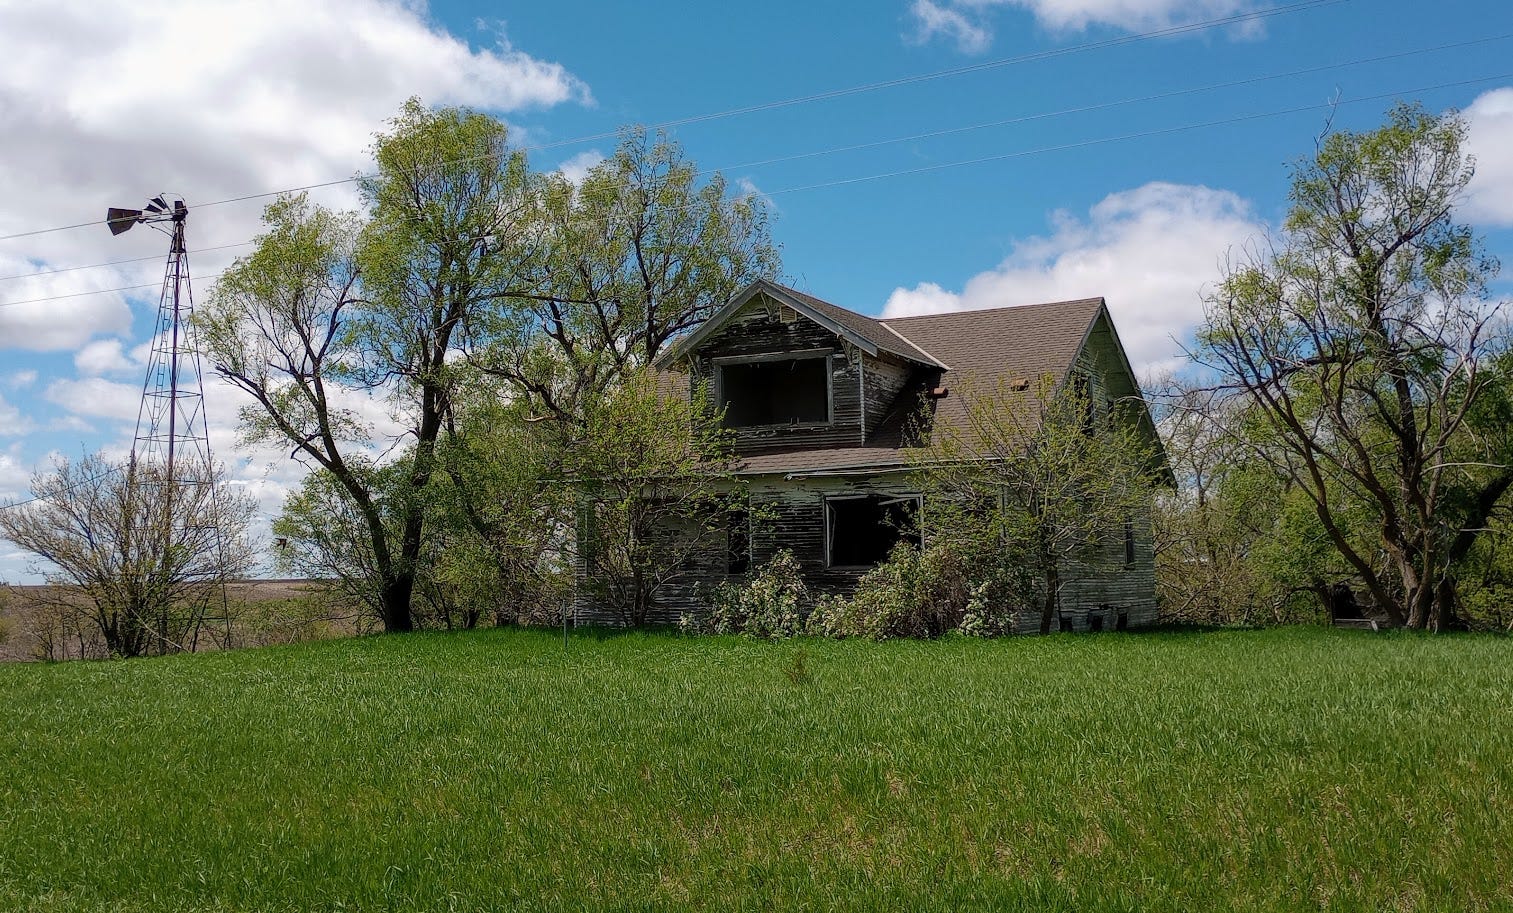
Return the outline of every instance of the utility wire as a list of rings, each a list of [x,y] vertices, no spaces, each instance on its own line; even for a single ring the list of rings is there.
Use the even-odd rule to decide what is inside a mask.
[[[1306,75],[1513,39],[1513,32],[1485,37],[1276,73],[1259,75],[1230,81],[1046,112],[1040,112],[994,121],[775,157],[698,171],[695,176],[702,177],[712,174],[869,149],[1069,115],[1103,110]],[[135,258],[0,277],[0,282],[162,259],[155,256]],[[247,246],[255,242],[249,241],[198,249],[199,253]],[[11,304],[32,303],[49,299],[32,299]],[[85,294],[98,294],[113,290],[104,290]]]
[[[1305,105],[1273,111],[1240,115],[1228,118],[1156,129],[1026,150],[923,166],[914,168],[760,192],[768,196],[841,186],[1034,155],[1064,151],[1115,142],[1165,135],[1282,116],[1321,109],[1401,97],[1410,94],[1471,85],[1513,78],[1512,72],[1484,77],[1353,98]]]
[[[912,168],[764,191],[760,195],[769,197],[848,185],[1031,156],[1228,125],[1335,107],[1401,97],[1409,94],[1454,88],[1513,78],[1511,73],[1506,73],[1327,102],[1318,102],[1271,111],[1250,113],[1221,119],[1199,122],[986,156],[920,166]],[[161,282],[44,297],[11,302],[0,302],[0,307],[4,307],[159,287]],[[214,281],[215,276],[192,277],[191,282]],[[666,207],[664,211],[676,211],[692,207]]]
[[[740,163],[701,171],[698,176],[719,172],[726,172],[879,147],[1070,115],[1110,109],[1135,104],[1157,101],[1305,75],[1313,74],[1442,51],[1513,39],[1513,32],[1498,35],[1382,55],[1217,83],[1057,110],[1030,114],[966,126],[948,128],[900,137],[866,142]]]
[[[160,288],[163,282],[157,282],[99,290],[71,293],[7,302],[0,302],[0,307],[8,307],[89,296],[131,291],[152,288]],[[214,281],[217,276],[203,276],[201,277],[191,277],[188,281],[192,282],[205,281]],[[151,259],[164,259],[160,256]]]
[[[1273,111],[1252,113],[1221,119],[1156,129],[962,160],[932,164],[906,169],[760,192],[764,196],[772,196],[848,185],[1036,155],[1183,132],[1283,116],[1326,108],[1376,101],[1414,93],[1466,86],[1513,77],[1513,72],[1484,77],[1328,102],[1304,105]],[[111,289],[91,291],[0,303],[3,307],[158,287],[160,282]],[[193,277],[190,281],[213,281],[216,276]],[[669,212],[689,207],[668,207]]]
[[[729,109],[647,125],[647,129],[666,129],[914,84],[1166,37],[1172,37],[1224,26],[1257,21],[1289,13],[1346,3],[1351,0],[1300,0],[1289,4],[1139,33],[921,74]],[[356,176],[277,190],[250,194],[198,204],[198,209],[353,183],[365,176]],[[518,148],[510,151],[537,151],[619,136],[621,131],[617,130]],[[0,235],[2,241],[105,224],[108,220],[93,221]],[[498,156],[488,155],[453,160],[447,164],[460,164]]]
[[[117,260],[85,265],[41,270],[31,273],[0,276],[0,281],[12,281],[85,270],[152,261],[163,261],[163,254]],[[202,248],[195,248],[194,253],[199,254],[248,246],[255,242],[249,240],[234,243]]]
[[[23,506],[45,500],[56,494],[61,494],[100,480],[123,471],[123,467],[115,466],[89,478],[78,480],[69,485],[42,495],[34,496],[24,500],[0,504],[0,510],[7,510],[19,508]]]

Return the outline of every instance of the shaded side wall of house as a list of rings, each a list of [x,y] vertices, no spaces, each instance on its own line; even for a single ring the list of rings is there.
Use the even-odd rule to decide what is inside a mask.
[[[826,567],[825,499],[868,494],[899,496],[917,494],[906,473],[897,473],[791,479],[772,475],[751,480],[749,492],[752,515],[765,518],[751,526],[750,567],[759,568],[784,547],[793,553],[802,567],[806,583],[816,591],[851,594],[865,569]],[[1150,516],[1132,517],[1133,555],[1129,557],[1123,529],[1110,530],[1093,560],[1064,569],[1061,611],[1076,630],[1087,629],[1089,614],[1104,616],[1104,627],[1113,629],[1118,613],[1124,612],[1131,627],[1153,624],[1156,619],[1153,537]],[[684,563],[680,577],[661,590],[651,619],[653,623],[676,623],[684,614],[702,618],[708,611],[706,595],[710,588],[728,579],[729,542],[724,536],[707,538],[702,547]],[[619,624],[621,618],[606,606],[595,604],[586,586],[578,586],[574,616],[583,624]],[[1038,630],[1039,610],[1032,610],[1020,618],[1014,630],[1026,633]],[[929,501],[922,505],[928,527]],[[580,585],[587,568],[578,566]]]

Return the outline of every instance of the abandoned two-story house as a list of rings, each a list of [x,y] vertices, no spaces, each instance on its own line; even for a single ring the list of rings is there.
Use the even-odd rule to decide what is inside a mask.
[[[883,561],[901,540],[922,542],[918,515],[929,508],[911,479],[910,428],[922,404],[933,411],[933,423],[959,421],[965,404],[957,389],[967,382],[989,386],[1045,377],[1057,384],[1075,380],[1101,410],[1119,401],[1136,402],[1139,409],[1120,409],[1155,441],[1155,430],[1102,298],[892,319],[871,318],[764,279],[753,283],[663,355],[657,366],[676,380],[676,396],[706,390],[723,409],[723,422],[733,430],[739,475],[746,484],[752,512],[768,518],[761,524],[733,524],[722,541],[712,541],[684,562],[682,574],[659,590],[649,621],[670,623],[703,611],[708,586],[760,567],[782,548],[793,552],[811,589],[846,594],[866,571]],[[1060,625],[1077,629],[1150,624],[1155,616],[1153,549],[1149,517],[1136,517],[1111,543],[1117,558],[1096,563],[1063,582]],[[616,617],[580,584],[574,612],[581,623],[614,623]],[[1016,630],[1035,630],[1039,613],[1016,624]]]

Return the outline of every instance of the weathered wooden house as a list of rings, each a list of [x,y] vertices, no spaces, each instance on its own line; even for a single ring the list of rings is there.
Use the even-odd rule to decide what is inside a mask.
[[[1137,402],[1139,409],[1120,409],[1155,440],[1155,430],[1104,302],[1091,299],[893,319],[870,318],[776,283],[758,280],[663,355],[657,366],[677,379],[677,396],[709,390],[734,433],[740,475],[747,484],[752,512],[769,518],[761,524],[738,523],[691,555],[678,578],[659,589],[650,621],[671,623],[702,611],[708,586],[760,566],[782,548],[795,554],[812,589],[846,593],[901,540],[922,541],[917,517],[929,508],[910,478],[910,422],[922,405],[933,410],[935,423],[960,420],[965,401],[957,390],[965,381],[987,386],[1031,377],[1082,383],[1098,410],[1113,410],[1115,402]],[[1091,563],[1062,585],[1061,625],[1077,629],[1151,624],[1155,616],[1153,549],[1149,517],[1136,517],[1108,544],[1109,558]],[[574,612],[581,623],[613,623],[618,616],[587,595],[591,588],[580,585]],[[1040,619],[1027,616],[1017,629],[1034,630]]]

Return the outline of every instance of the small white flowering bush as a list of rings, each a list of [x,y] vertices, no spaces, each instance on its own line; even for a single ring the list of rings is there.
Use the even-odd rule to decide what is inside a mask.
[[[787,638],[803,632],[805,611],[812,600],[801,576],[799,564],[790,551],[782,550],[743,582],[727,582],[715,587],[710,596],[711,614],[707,624],[700,625],[685,617],[682,627],[686,630],[701,630],[719,634],[742,634],[766,638]]]
[[[936,637],[959,628],[968,609],[970,586],[966,567],[949,548],[933,547],[922,551],[906,542],[896,547],[887,561],[867,572],[860,580],[855,593],[849,600],[836,597],[821,600],[808,620],[809,633],[835,637],[861,637],[878,640],[899,637]]]

